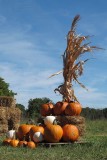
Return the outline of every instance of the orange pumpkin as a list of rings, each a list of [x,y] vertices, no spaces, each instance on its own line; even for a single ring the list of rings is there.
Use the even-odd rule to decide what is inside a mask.
[[[31,127],[29,134],[31,138],[31,140],[33,140],[33,136],[35,132],[41,132],[44,136],[44,127],[42,126],[38,126],[34,125],[36,126]]]
[[[3,145],[9,145],[11,140],[13,139],[7,138],[3,140]]]
[[[10,145],[13,147],[17,147],[19,142],[20,141],[16,139],[12,139],[10,142]]]
[[[23,140],[24,141],[19,141],[18,146],[21,147],[26,147],[27,145],[27,141]]]
[[[59,142],[61,140],[63,133],[62,127],[58,125],[56,125],[50,124],[45,127],[44,137],[45,141],[55,143],[55,142]]]
[[[43,116],[47,116],[51,114],[52,114],[53,106],[53,104],[51,103],[45,103],[47,104],[43,104],[41,105],[40,114]]]
[[[82,107],[80,103],[76,102],[70,102],[67,106],[65,110],[65,114],[70,116],[79,115],[80,115],[81,111],[82,111]]]
[[[79,136],[79,130],[78,129],[75,125],[67,124],[64,126],[63,127],[63,134],[62,139],[65,141],[72,141],[73,142],[77,140]]]
[[[30,141],[27,143],[27,147],[31,148],[32,149],[36,148],[36,144],[32,141]]]
[[[29,132],[32,126],[35,126],[33,125],[23,124],[19,126],[18,130],[17,135],[20,140],[23,140],[25,136],[25,140],[28,140],[29,136]]]
[[[66,106],[67,108],[68,102],[60,102],[60,101],[56,103],[53,109],[54,116],[55,115],[64,115],[65,110]]]

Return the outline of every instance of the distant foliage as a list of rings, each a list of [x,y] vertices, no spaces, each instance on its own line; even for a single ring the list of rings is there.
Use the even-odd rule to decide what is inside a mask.
[[[35,118],[39,116],[40,114],[40,108],[42,104],[47,103],[51,101],[50,99],[45,97],[46,98],[40,98],[30,99],[28,103],[28,109],[26,110],[28,117],[33,118]]]
[[[24,105],[20,104],[19,105],[17,102],[16,107],[20,109],[22,113],[22,116],[26,116],[26,110]]]
[[[4,79],[0,77],[0,96],[10,96],[15,97],[13,96],[17,94],[15,93],[11,90],[9,88],[9,84],[5,82],[5,80]]]
[[[92,120],[101,119],[107,119],[107,108],[102,109],[98,109],[86,107],[87,108],[83,108],[82,110],[82,114],[81,112],[82,116],[83,116],[88,119]]]

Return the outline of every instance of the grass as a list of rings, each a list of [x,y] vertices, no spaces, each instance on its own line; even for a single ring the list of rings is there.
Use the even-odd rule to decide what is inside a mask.
[[[4,146],[2,146],[2,143],[3,137],[0,138],[0,160],[25,160],[23,159],[30,160],[28,159],[33,160],[107,160],[107,121],[105,120],[98,120],[94,121],[86,121],[86,132],[84,137],[82,137],[82,140],[89,142],[85,144],[81,144],[63,145],[64,146],[59,145],[49,148],[42,146],[38,146],[38,147],[34,149],[24,148],[15,148]]]

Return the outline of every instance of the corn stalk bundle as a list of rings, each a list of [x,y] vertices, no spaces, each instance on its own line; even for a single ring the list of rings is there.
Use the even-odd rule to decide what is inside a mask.
[[[60,71],[50,76],[51,77],[57,75],[61,73],[63,73],[64,83],[60,85],[54,90],[55,92],[57,91],[63,96],[63,100],[68,102],[73,101],[78,101],[75,95],[74,94],[73,85],[73,81],[77,82],[80,86],[86,89],[86,88],[83,84],[78,81],[78,77],[82,75],[83,73],[83,67],[84,63],[88,61],[88,59],[87,59],[83,61],[77,61],[80,56],[87,52],[91,52],[95,49],[101,49],[101,48],[94,46],[90,46],[89,44],[91,43],[84,43],[84,41],[88,39],[91,36],[85,36],[77,35],[76,32],[76,27],[78,20],[79,22],[80,16],[78,15],[76,16],[75,16],[72,23],[71,28],[67,35],[67,46],[65,51],[63,55],[63,70]]]

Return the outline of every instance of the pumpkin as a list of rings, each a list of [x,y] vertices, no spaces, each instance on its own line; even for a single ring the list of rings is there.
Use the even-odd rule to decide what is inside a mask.
[[[74,125],[70,124],[65,124],[67,125],[63,126],[62,130],[63,128],[63,134],[62,139],[65,141],[72,141],[73,142],[77,140],[79,136],[79,132],[78,128]]]
[[[33,140],[33,136],[35,132],[40,132],[43,136],[44,134],[44,127],[42,126],[36,126],[36,125],[32,127],[31,128],[29,133],[31,140]]]
[[[25,138],[24,136],[24,140],[20,141],[19,140],[18,146],[21,147],[26,147],[27,145],[27,140],[26,142]]]
[[[7,138],[3,140],[3,145],[9,145],[11,140],[12,139]]]
[[[47,104],[43,104],[41,105],[40,114],[43,116],[47,116],[52,114],[53,104],[51,103],[45,103]]]
[[[36,145],[33,141],[29,141],[27,144],[27,148],[28,147],[32,149],[33,149],[37,146]]]
[[[65,109],[68,104],[68,102],[60,102],[60,101],[56,103],[53,109],[54,116],[55,115],[64,115]]]
[[[59,142],[61,140],[63,133],[62,127],[56,124],[52,125],[54,124],[50,124],[45,127],[44,138],[45,141],[55,143],[55,142]]]
[[[54,116],[46,116],[44,119],[44,123],[45,125],[52,124],[53,124],[56,119],[56,117]]]
[[[81,111],[82,111],[82,107],[80,103],[76,102],[70,102],[66,108],[65,110],[65,114],[71,116],[80,115]]]
[[[32,126],[35,126],[33,125],[23,124],[19,126],[18,130],[17,135],[20,140],[23,140],[25,136],[25,140],[28,140],[29,138],[29,132]]]
[[[37,142],[42,142],[44,140],[43,135],[41,132],[35,132],[33,136],[33,138],[34,142],[39,143]]]
[[[9,139],[13,139],[15,135],[16,131],[12,129],[13,130],[9,130],[6,134],[6,135]]]
[[[10,145],[13,147],[17,147],[19,142],[19,140],[17,139],[13,139],[10,141]]]

